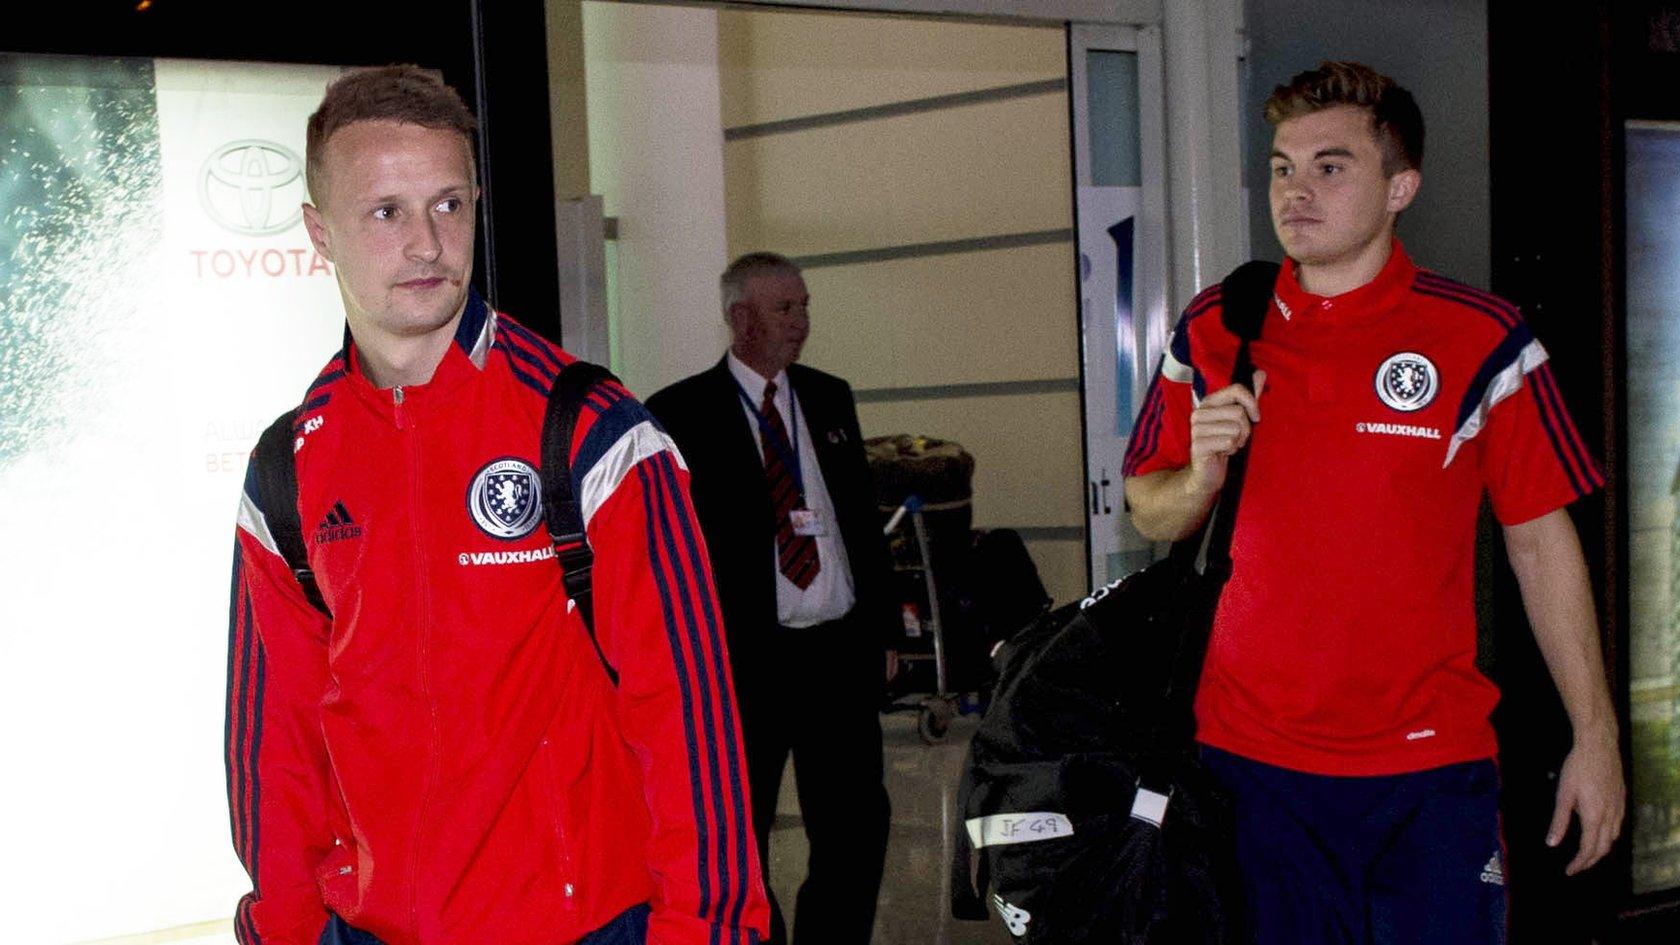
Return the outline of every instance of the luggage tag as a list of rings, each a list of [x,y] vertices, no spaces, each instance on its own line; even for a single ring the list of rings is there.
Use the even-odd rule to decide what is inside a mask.
[[[790,513],[790,520],[794,533],[799,536],[814,537],[827,535],[828,531],[825,518],[815,510],[809,509],[793,509]]]

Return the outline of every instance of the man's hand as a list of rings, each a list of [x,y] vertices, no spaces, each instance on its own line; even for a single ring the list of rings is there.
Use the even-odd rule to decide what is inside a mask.
[[[1207,515],[1226,478],[1229,458],[1249,440],[1253,426],[1260,418],[1258,401],[1265,384],[1266,372],[1256,370],[1253,391],[1235,383],[1204,398],[1190,414],[1190,465],[1125,478],[1125,493],[1134,525],[1143,536],[1152,540],[1177,541],[1194,532]]]
[[[1561,770],[1553,817],[1545,840],[1552,848],[1561,843],[1572,815],[1579,818],[1581,830],[1580,846],[1565,871],[1571,876],[1600,861],[1619,835],[1625,812],[1625,792],[1614,712],[1605,676],[1591,590],[1578,538],[1567,511],[1561,508],[1525,522],[1504,526],[1506,547],[1538,645],[1560,694],[1574,734],[1573,746]]]
[[[1249,441],[1253,424],[1260,421],[1258,400],[1263,390],[1266,376],[1264,371],[1254,371],[1254,386],[1252,392],[1244,385],[1232,384],[1202,399],[1190,416],[1191,446],[1190,451],[1191,487],[1197,494],[1211,496],[1221,488],[1225,480],[1229,458]]]
[[[891,683],[899,673],[901,666],[899,651],[895,649],[887,649],[885,652],[885,678],[886,682]]]
[[[1620,755],[1613,726],[1601,726],[1595,731],[1578,733],[1575,742],[1562,767],[1554,812],[1546,840],[1548,846],[1555,847],[1561,842],[1567,830],[1572,813],[1579,817],[1580,841],[1576,854],[1566,868],[1566,875],[1574,875],[1593,866],[1608,852],[1620,833],[1625,813],[1625,792]]]

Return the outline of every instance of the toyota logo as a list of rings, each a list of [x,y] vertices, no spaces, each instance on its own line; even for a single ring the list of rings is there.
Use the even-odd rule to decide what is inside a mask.
[[[203,163],[199,177],[200,202],[208,215],[226,229],[243,235],[262,236],[278,234],[296,225],[301,218],[301,205],[304,199],[303,160],[292,150],[275,142],[257,139],[245,139],[228,143],[215,150]]]

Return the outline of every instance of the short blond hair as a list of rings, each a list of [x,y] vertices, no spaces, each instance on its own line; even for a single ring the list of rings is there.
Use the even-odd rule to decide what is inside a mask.
[[[349,124],[366,121],[397,121],[432,129],[454,131],[461,135],[471,157],[477,129],[476,120],[455,89],[446,84],[438,72],[413,65],[390,65],[351,71],[331,82],[320,105],[308,120],[306,142],[306,184],[313,199],[319,199],[325,147],[333,134]]]

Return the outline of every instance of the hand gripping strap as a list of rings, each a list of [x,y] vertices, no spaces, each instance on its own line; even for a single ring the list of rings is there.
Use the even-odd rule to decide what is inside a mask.
[[[1254,367],[1249,344],[1260,337],[1264,320],[1272,300],[1280,268],[1276,263],[1256,260],[1243,264],[1226,277],[1222,284],[1222,317],[1225,327],[1241,340],[1232,375],[1232,381],[1253,390]],[[1228,463],[1226,480],[1213,514],[1204,553],[1207,566],[1228,574],[1230,569],[1230,549],[1237,509],[1243,488],[1250,450],[1246,447],[1232,456]]]
[[[606,368],[589,362],[575,361],[563,368],[549,393],[541,437],[541,479],[546,523],[562,571],[565,590],[583,621],[595,651],[614,687],[618,684],[618,674],[606,658],[595,632],[592,601],[592,575],[593,553],[588,542],[581,506],[578,500],[570,462],[573,434],[589,390],[598,384],[617,380]]]
[[[298,489],[294,443],[297,408],[284,412],[260,436],[251,460],[255,467],[255,481],[258,495],[252,497],[259,505],[277,547],[310,604],[329,618],[332,614],[324,601],[308,561],[298,508]]]
[[[1193,732],[1192,708],[1218,600],[1231,569],[1230,547],[1250,449],[1245,446],[1229,459],[1225,483],[1212,511],[1198,531],[1175,543],[1169,555],[1186,576],[1185,598],[1178,602],[1183,625],[1170,666],[1164,700],[1168,709],[1160,714],[1146,744],[1153,746],[1143,765],[1143,785],[1168,785],[1167,775],[1176,764],[1177,749]],[[1253,260],[1234,270],[1222,283],[1222,321],[1240,341],[1231,379],[1252,389],[1254,369],[1250,346],[1260,335],[1274,292],[1280,267],[1274,263]]]
[[[1277,263],[1255,260],[1241,265],[1222,281],[1221,314],[1223,325],[1240,340],[1231,379],[1252,389],[1254,368],[1249,343],[1259,338],[1273,296],[1280,269]],[[1205,573],[1209,568],[1229,572],[1229,543],[1233,535],[1235,514],[1245,478],[1248,453],[1246,448],[1233,455],[1228,463],[1226,481],[1214,508],[1201,528],[1172,546],[1171,557],[1187,564],[1200,560],[1206,564],[1197,569]]]

